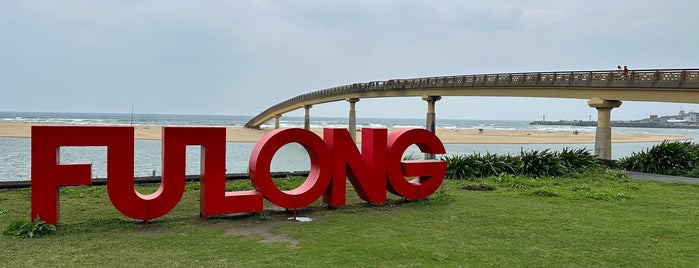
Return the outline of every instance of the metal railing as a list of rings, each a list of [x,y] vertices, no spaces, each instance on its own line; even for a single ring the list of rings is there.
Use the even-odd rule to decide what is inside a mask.
[[[634,70],[625,72],[620,70],[586,71],[540,72],[487,74],[444,76],[406,79],[396,79],[349,84],[316,91],[299,95],[272,106],[250,120],[244,127],[256,128],[263,123],[260,119],[266,118],[270,119],[274,116],[274,112],[286,107],[295,106],[301,107],[306,104],[313,104],[313,101],[322,98],[337,97],[335,101],[342,100],[347,94],[387,90],[448,88],[489,87],[520,87],[524,89],[532,87],[607,87],[630,88],[651,88],[656,87],[669,88],[699,88],[699,69],[654,69],[650,70]]]

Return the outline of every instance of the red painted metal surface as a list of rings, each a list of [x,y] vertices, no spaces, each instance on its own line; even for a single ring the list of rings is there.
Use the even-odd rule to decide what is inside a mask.
[[[361,199],[373,204],[380,204],[386,202],[386,151],[387,129],[374,129],[364,128],[362,132],[362,151],[360,152],[346,129],[324,129],[324,138],[327,145],[333,153],[333,178],[330,187],[324,196],[324,202],[332,207],[344,206],[346,202],[346,178],[348,178]]]
[[[389,182],[388,190],[392,193],[403,197],[409,200],[418,200],[426,198],[437,190],[441,184],[446,173],[446,162],[438,160],[433,160],[401,161],[403,154],[407,148],[414,144],[418,146],[423,153],[442,154],[446,153],[444,146],[438,138],[432,133],[424,129],[400,129],[392,132],[388,138],[387,174]],[[416,176],[417,178],[407,181],[405,176]]]
[[[409,146],[416,144],[424,153],[445,154],[444,146],[435,135],[424,129],[411,129],[397,130],[388,135],[386,129],[363,129],[362,134],[362,149],[360,153],[346,129],[324,129],[324,140],[308,130],[300,129],[281,129],[270,132],[257,143],[250,158],[249,173],[255,191],[225,191],[225,128],[203,127],[163,127],[163,176],[159,190],[146,196],[134,190],[134,129],[130,127],[64,126],[33,126],[32,131],[32,201],[31,220],[39,216],[48,223],[57,224],[59,220],[59,204],[58,187],[73,185],[91,185],[91,163],[60,163],[60,146],[107,146],[107,189],[111,202],[118,211],[128,217],[147,222],[169,213],[180,201],[185,189],[186,146],[201,146],[201,162],[200,215],[204,220],[213,215],[263,211],[263,198],[281,207],[295,210],[309,205],[322,196],[325,203],[335,208],[346,204],[346,178],[348,177],[358,195],[367,202],[379,205],[386,201],[386,190],[410,200],[424,199],[436,191],[444,178],[447,163],[437,160],[402,161],[402,155]],[[298,143],[308,152],[311,162],[310,173],[303,183],[295,189],[283,191],[274,186],[270,172],[271,160],[280,148],[289,143]],[[406,176],[417,177],[408,182]]]
[[[330,184],[332,165],[332,154],[321,138],[308,130],[297,128],[286,128],[284,129],[278,129],[267,134],[257,143],[252,152],[249,164],[249,173],[252,184],[257,191],[264,193],[264,197],[271,202],[281,207],[289,209],[295,209],[304,207],[310,204],[319,198],[325,191]],[[270,172],[270,167],[273,156],[282,146],[294,142],[299,143],[309,154],[311,165],[309,174],[307,178],[301,185],[294,189],[286,191],[279,190],[274,184]]]

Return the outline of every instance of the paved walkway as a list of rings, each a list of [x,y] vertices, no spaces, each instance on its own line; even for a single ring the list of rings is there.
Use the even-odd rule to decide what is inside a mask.
[[[664,182],[686,183],[689,184],[699,184],[699,178],[682,177],[678,176],[663,175],[637,172],[628,171],[627,173],[630,178],[642,180],[648,180]]]

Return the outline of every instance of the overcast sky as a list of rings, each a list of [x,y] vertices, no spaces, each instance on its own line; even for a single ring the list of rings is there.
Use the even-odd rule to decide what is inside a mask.
[[[632,69],[675,68],[699,68],[699,1],[591,1],[532,0],[490,1],[434,1],[430,0],[360,1],[25,1],[2,0],[0,6],[0,111],[86,112],[91,113],[130,113],[133,102],[136,113],[240,115],[254,115],[274,104],[303,93],[356,82],[443,75],[570,70],[605,70],[627,65]],[[547,119],[586,119],[597,114],[584,100],[557,99],[445,97],[437,105],[437,118],[538,120],[545,114]],[[357,104],[357,117],[423,118],[426,111],[426,102],[416,98],[364,99]],[[638,119],[653,114],[675,114],[681,109],[699,112],[699,104],[625,102],[611,114],[613,119]],[[315,105],[311,116],[347,116],[348,102]],[[302,109],[289,115],[303,115]]]

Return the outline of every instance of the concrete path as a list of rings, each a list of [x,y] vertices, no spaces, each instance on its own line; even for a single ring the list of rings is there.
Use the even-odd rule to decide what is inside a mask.
[[[684,183],[691,184],[699,184],[699,178],[694,178],[675,176],[644,173],[628,171],[627,173],[630,178],[642,180],[648,180],[664,182]]]

